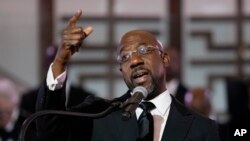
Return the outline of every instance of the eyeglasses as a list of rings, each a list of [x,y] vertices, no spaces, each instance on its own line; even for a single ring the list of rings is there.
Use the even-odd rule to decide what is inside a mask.
[[[119,56],[118,54],[117,61],[120,63],[124,63],[128,61],[132,56],[133,53],[137,53],[138,55],[143,56],[150,53],[155,50],[160,50],[158,51],[162,52],[159,48],[152,46],[139,45],[141,46],[137,47],[135,51],[122,52]]]

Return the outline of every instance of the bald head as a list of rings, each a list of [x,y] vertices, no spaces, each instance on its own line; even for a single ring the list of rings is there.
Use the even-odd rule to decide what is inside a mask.
[[[163,49],[162,44],[158,41],[154,35],[146,31],[140,30],[132,30],[128,32],[123,35],[120,41],[119,45],[117,49],[117,51],[119,54],[121,50],[125,47],[131,45],[131,44],[139,46],[139,42],[140,44],[151,45],[158,48],[159,50],[163,51]]]

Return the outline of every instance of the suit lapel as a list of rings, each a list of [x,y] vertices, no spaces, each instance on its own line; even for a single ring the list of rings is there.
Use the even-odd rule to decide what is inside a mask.
[[[191,125],[194,118],[194,116],[182,105],[173,97],[172,96],[172,101],[170,109],[169,115],[165,128],[162,138],[162,141],[166,140],[169,141],[183,141]],[[172,132],[175,131],[177,132]]]

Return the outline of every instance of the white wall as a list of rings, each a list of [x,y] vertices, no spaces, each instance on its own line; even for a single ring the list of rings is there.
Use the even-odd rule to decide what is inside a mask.
[[[4,70],[9,74],[13,76],[23,83],[24,85],[29,86],[34,86],[38,85],[38,64],[39,66],[38,59],[38,42],[37,44],[38,39],[37,34],[38,28],[37,24],[38,18],[38,7],[37,0],[0,0],[0,69]]]

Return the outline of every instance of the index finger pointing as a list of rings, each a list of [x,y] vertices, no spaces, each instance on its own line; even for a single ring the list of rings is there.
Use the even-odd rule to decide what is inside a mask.
[[[68,26],[73,27],[77,24],[76,23],[79,19],[82,14],[82,10],[78,10],[76,14],[71,17],[68,23]]]

